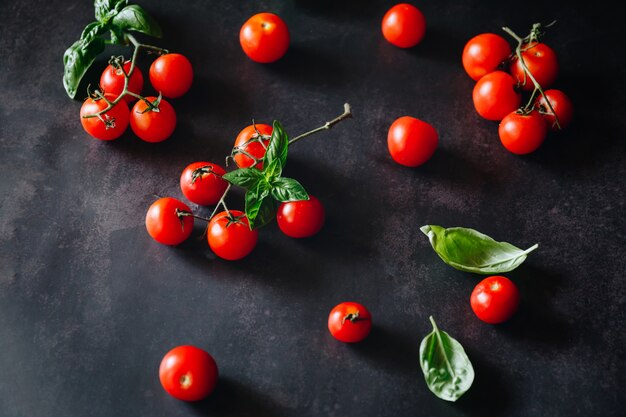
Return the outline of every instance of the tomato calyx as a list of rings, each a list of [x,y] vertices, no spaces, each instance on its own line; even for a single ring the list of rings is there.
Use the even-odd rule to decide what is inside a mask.
[[[220,175],[214,171],[212,166],[208,165],[207,165],[200,167],[193,170],[191,176],[191,184],[195,184],[195,183],[198,179],[201,180],[206,175],[212,174],[220,178],[221,178],[221,175]]]
[[[343,325],[345,322],[347,320],[353,323],[355,323],[359,321],[366,321],[370,319],[366,317],[361,317],[359,312],[358,310],[354,313],[349,313],[342,318],[341,324]]]
[[[181,375],[179,381],[181,388],[186,389],[188,389],[192,384],[193,379],[191,375],[192,374],[188,372],[188,373]]]
[[[142,100],[146,103],[147,107],[143,110],[141,111],[137,111],[137,113],[142,114],[144,114],[151,111],[156,113],[160,112],[159,106],[161,102],[162,98],[162,94],[160,91],[159,94],[157,98],[152,102],[151,103],[149,99],[141,97],[141,101]]]
[[[254,162],[251,166],[255,167],[264,160],[264,157],[257,157],[246,151],[246,147],[250,144],[256,142],[260,143],[264,150],[267,151],[267,146],[265,142],[271,140],[271,135],[266,135],[261,133],[257,127],[254,119],[252,119],[252,126],[255,132],[250,138],[243,143],[233,148],[230,155],[226,157],[226,161],[225,162],[228,167],[229,163],[229,160],[234,159],[236,155],[241,154],[251,159]]]

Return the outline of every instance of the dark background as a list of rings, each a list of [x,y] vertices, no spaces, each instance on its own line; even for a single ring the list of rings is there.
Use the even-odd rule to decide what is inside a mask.
[[[188,55],[195,68],[194,86],[187,96],[173,101],[179,120],[175,134],[161,145],[146,144],[129,132],[112,144],[93,140],[81,128],[78,115],[81,103],[67,98],[61,83],[63,52],[94,17],[91,2],[2,0],[0,14],[0,416],[78,416],[623,416],[624,398],[625,291],[624,102],[623,6],[593,2],[418,1],[429,23],[425,41],[410,50],[397,49],[381,38],[380,19],[393,2],[338,1],[141,1],[164,28],[164,40],[144,40]],[[145,231],[144,216],[155,194],[183,198],[177,184],[183,167],[196,160],[222,162],[237,134],[253,117],[261,123],[279,119],[294,136],[340,114],[345,100],[353,106],[354,118],[292,147],[287,174],[298,179],[326,205],[328,223],[318,236],[296,241],[281,234],[274,223],[262,230],[256,250],[242,262],[216,260],[203,239],[200,221],[191,240],[176,249],[156,244]],[[576,119],[567,132],[550,137],[538,152],[521,158],[506,151],[498,141],[497,124],[478,118],[470,101],[473,82],[462,70],[460,56],[464,43],[479,32],[497,32],[505,23],[522,35],[535,21],[559,20],[545,39],[558,53],[562,70],[555,86],[567,92],[576,106]],[[479,321],[470,310],[469,295],[481,276],[459,272],[441,263],[418,228],[424,224],[470,227],[525,248],[539,241],[540,247],[511,277],[522,291],[522,308],[510,322],[495,327]],[[474,386],[456,403],[447,403],[431,394],[423,380],[418,357],[419,342],[430,331],[429,314],[464,346],[477,371]],[[218,388],[208,400],[190,405],[167,396],[158,381],[158,366],[165,352],[180,344],[194,344],[212,353],[222,373]],[[241,52],[237,31],[248,17],[263,10],[279,13],[290,27],[292,42],[288,54],[275,65],[256,65]],[[405,114],[433,123],[440,135],[440,145],[432,161],[411,170],[393,163],[386,149],[388,125]],[[375,329],[365,342],[351,347],[332,339],[325,325],[330,308],[346,299],[364,303],[374,315]],[[242,207],[241,194],[235,194],[230,207]],[[98,75],[106,63],[106,52],[96,65]],[[146,76],[150,60],[144,58],[141,66]]]

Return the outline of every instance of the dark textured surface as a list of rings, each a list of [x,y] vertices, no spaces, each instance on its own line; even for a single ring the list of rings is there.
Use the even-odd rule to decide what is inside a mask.
[[[347,1],[142,1],[164,28],[165,38],[154,43],[188,54],[197,72],[192,92],[174,102],[180,122],[171,140],[157,146],[143,143],[129,133],[111,144],[93,140],[82,131],[78,117],[80,103],[66,98],[61,82],[61,55],[93,17],[90,2],[3,0],[0,6],[0,372],[0,413],[1,417],[81,416],[615,416],[623,414],[625,319],[624,124],[624,54],[615,48],[622,36],[624,12],[594,3],[544,1],[520,7],[518,2],[418,2],[430,25],[424,43],[408,51],[386,44],[379,32],[380,18],[392,3]],[[242,262],[216,261],[196,228],[193,240],[175,249],[152,242],[144,228],[144,216],[154,194],[181,197],[177,179],[184,166],[195,160],[222,161],[238,132],[253,117],[266,123],[276,118],[294,135],[337,115],[346,100],[352,104],[356,118],[292,148],[288,171],[325,203],[328,219],[325,229],[313,239],[298,241],[283,236],[273,224],[262,231],[256,251]],[[578,116],[568,132],[551,138],[537,153],[524,158],[509,154],[498,142],[497,125],[478,118],[470,102],[473,83],[460,67],[460,50],[471,36],[508,24],[521,33],[534,21],[559,20],[547,40],[559,55],[562,68],[557,85],[573,98]],[[522,292],[522,308],[511,322],[496,327],[482,323],[472,313],[467,299],[480,277],[455,271],[438,260],[418,226],[428,223],[471,227],[526,248],[537,241],[542,246],[511,276]],[[437,399],[427,390],[418,362],[419,341],[430,329],[427,316],[432,315],[468,352],[477,374],[473,388],[454,405]],[[192,406],[165,395],[157,378],[159,361],[172,346],[191,343],[210,351],[219,364],[222,379],[212,398]],[[278,12],[291,27],[292,43],[288,55],[276,65],[261,66],[245,58],[238,44],[238,30],[247,17],[262,10]],[[387,127],[401,115],[413,115],[432,123],[440,132],[440,146],[433,160],[419,169],[407,169],[393,163],[386,150]],[[326,329],[327,313],[343,300],[361,301],[372,311],[376,327],[367,341],[353,347],[334,341]],[[242,205],[238,195],[230,205]]]

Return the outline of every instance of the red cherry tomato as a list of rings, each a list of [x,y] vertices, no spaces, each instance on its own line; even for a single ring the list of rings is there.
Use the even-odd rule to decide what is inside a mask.
[[[176,114],[174,109],[169,102],[162,98],[158,104],[158,111],[146,111],[148,106],[144,100],[138,100],[131,111],[130,124],[133,131],[139,138],[147,142],[155,143],[166,140],[174,131],[176,124]],[[157,99],[157,97],[145,97],[153,104]]]
[[[173,198],[166,197],[156,200],[150,207],[146,215],[146,228],[151,237],[158,242],[167,245],[178,245],[187,239],[193,231],[194,218],[190,216],[179,216],[176,211],[192,213],[190,208],[182,202]]]
[[[100,86],[105,93],[109,93],[116,97],[118,97],[123,91],[125,80],[125,76],[121,69],[117,69],[111,65],[108,65],[102,74],[100,80]],[[141,94],[144,81],[143,74],[137,65],[135,67],[129,80],[128,87],[128,91],[137,94]],[[124,70],[127,74],[130,72],[131,64],[130,60],[124,63]],[[130,95],[125,95],[123,99],[128,103],[135,101],[136,99]]]
[[[501,122],[498,130],[500,139],[505,148],[511,152],[519,155],[531,153],[537,149],[544,141],[548,130],[546,122],[537,111],[533,111],[526,115],[513,112],[506,116]]]
[[[556,125],[556,120],[545,100],[543,96],[540,95],[535,102],[536,107],[540,109],[543,113],[543,116],[552,130],[555,131],[564,129],[572,122],[574,109],[571,101],[562,91],[554,89],[544,91],[545,95],[557,116],[559,121],[560,128]]]
[[[482,77],[476,84],[473,90],[473,101],[475,108],[479,115],[488,120],[499,121],[508,114],[514,111],[520,106],[521,100],[521,94],[515,91],[516,82],[511,75],[502,71],[495,71]]]
[[[187,345],[185,346],[179,346],[169,351],[162,359],[159,370],[159,375],[160,381],[165,391],[177,399],[185,401],[198,401],[208,396],[214,389],[217,383],[219,373],[216,362],[210,354],[203,350],[194,346]]]
[[[174,53],[170,53],[161,56],[152,63],[149,73],[150,80],[155,90],[161,92],[163,96],[170,98],[177,98],[187,93],[192,84],[193,78],[193,69],[191,63],[184,55]]]
[[[224,211],[215,215],[209,223],[207,235],[209,245],[215,254],[221,258],[228,260],[238,260],[243,258],[249,254],[255,247],[258,239],[258,230],[250,230],[248,220],[243,212],[236,210],[230,210],[230,216]]]
[[[396,46],[402,48],[408,48],[416,45],[423,39],[426,29],[426,21],[424,16],[420,10],[411,4],[402,3],[394,6],[384,15],[382,22],[382,31],[383,35],[387,41]]]
[[[548,45],[541,43],[527,44],[522,46],[522,56],[528,69],[533,75],[536,80],[544,89],[550,86],[556,79],[559,67],[556,54]],[[511,73],[518,82],[523,90],[528,91],[532,91],[535,87],[529,77],[525,77],[524,69],[519,60],[515,58],[510,69]]]
[[[471,295],[470,300],[471,308],[479,319],[490,324],[496,324],[501,323],[507,320],[514,314],[518,307],[519,303],[519,292],[514,283],[504,276],[491,276],[480,282],[474,289]]]
[[[129,111],[128,106],[124,100],[120,101],[108,112],[101,116],[104,121],[97,117],[85,118],[83,116],[97,113],[107,107],[108,103],[103,99],[95,100],[89,97],[83,104],[80,111],[81,123],[85,131],[94,138],[107,141],[116,139],[122,135],[128,127],[129,121]],[[109,101],[113,101],[116,98],[110,94],[104,94]]]
[[[354,302],[342,302],[331,310],[328,320],[328,327],[332,336],[338,340],[347,343],[352,343],[359,342],[366,338],[370,332],[372,327],[372,317],[368,310],[361,304]]]
[[[462,56],[462,61],[464,68],[469,76],[474,80],[478,80],[483,76],[494,71],[508,58],[511,53],[511,48],[508,42],[502,37],[498,35],[490,33],[484,33],[474,37],[468,41],[464,48]]]
[[[258,159],[263,158],[265,154],[267,145],[269,144],[270,138],[262,140],[264,146],[257,140],[251,140],[259,137],[257,131],[264,136],[272,136],[273,127],[265,124],[258,124],[248,126],[239,133],[233,147],[238,148],[246,153],[237,153],[234,157],[235,162],[239,168],[253,167],[255,161],[246,154],[248,154]],[[262,169],[264,164],[260,162],[256,164],[255,168]]]
[[[301,238],[313,236],[320,231],[324,223],[325,217],[325,211],[323,205],[316,197],[309,195],[309,200],[286,202],[281,203],[277,212],[277,222],[281,231],[288,236],[295,238]]]
[[[413,117],[405,116],[397,119],[391,126],[388,133],[388,149],[393,159],[398,163],[405,166],[416,167],[424,163],[430,159],[436,150],[438,143],[438,135],[436,130],[429,124]]]
[[[270,13],[260,13],[251,17],[245,22],[240,31],[240,43],[243,50],[248,57],[254,61],[260,63],[270,63],[276,61],[285,55],[289,46],[290,38],[288,28],[284,21],[277,15]]]
[[[180,186],[184,196],[191,202],[201,205],[212,205],[218,202],[229,184],[222,177],[226,172],[223,168],[216,164],[207,162],[196,162],[187,166],[182,173],[180,180]]]

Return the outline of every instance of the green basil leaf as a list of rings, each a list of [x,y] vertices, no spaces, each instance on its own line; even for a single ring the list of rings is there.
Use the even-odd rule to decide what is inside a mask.
[[[264,165],[265,169],[273,164],[276,164],[274,168],[275,176],[280,176],[286,163],[288,150],[288,144],[289,140],[281,125],[278,121],[273,121],[273,131],[264,159]]]
[[[434,250],[445,263],[459,270],[481,274],[494,274],[512,271],[524,262],[528,254],[538,248],[538,243],[524,250],[506,242],[498,242],[486,235],[472,229],[459,227],[445,229],[439,226],[431,225],[425,225],[420,229],[429,239]]]
[[[80,39],[87,41],[91,40],[97,36],[103,33],[107,30],[105,26],[99,22],[95,21],[90,23],[86,26],[81,34]]]
[[[128,0],[94,0],[95,15],[96,19],[106,25],[115,15],[117,15],[122,8],[128,4]]]
[[[280,202],[308,200],[309,196],[307,192],[301,184],[297,180],[289,178],[280,177],[274,180],[272,184],[271,194],[273,198]]]
[[[254,168],[242,168],[227,173],[223,175],[224,179],[232,184],[239,186],[246,189],[254,189],[263,178],[263,174],[258,169]]]
[[[434,330],[424,338],[420,345],[420,363],[428,388],[438,397],[444,400],[454,402],[470,389],[475,375],[473,367],[461,344],[445,332],[439,330],[432,316],[430,320]]]
[[[115,16],[112,21],[113,25],[122,30],[130,30],[135,31],[159,38],[162,36],[162,32],[161,28],[155,20],[139,5],[134,4],[125,7],[117,14]]]
[[[103,52],[105,46],[104,41],[101,37],[95,36],[87,39],[80,39],[66,50],[63,57],[64,67],[63,84],[68,95],[71,99],[75,97],[81,80],[98,55]]]
[[[261,186],[247,192],[245,196],[245,210],[251,230],[263,226],[273,220],[276,214],[276,204],[273,199],[269,198],[269,186],[265,187]]]
[[[276,178],[280,178],[280,176],[282,172],[282,168],[281,163],[279,160],[275,160],[271,162],[271,163],[264,166],[263,173],[265,177],[269,182],[273,182]]]

